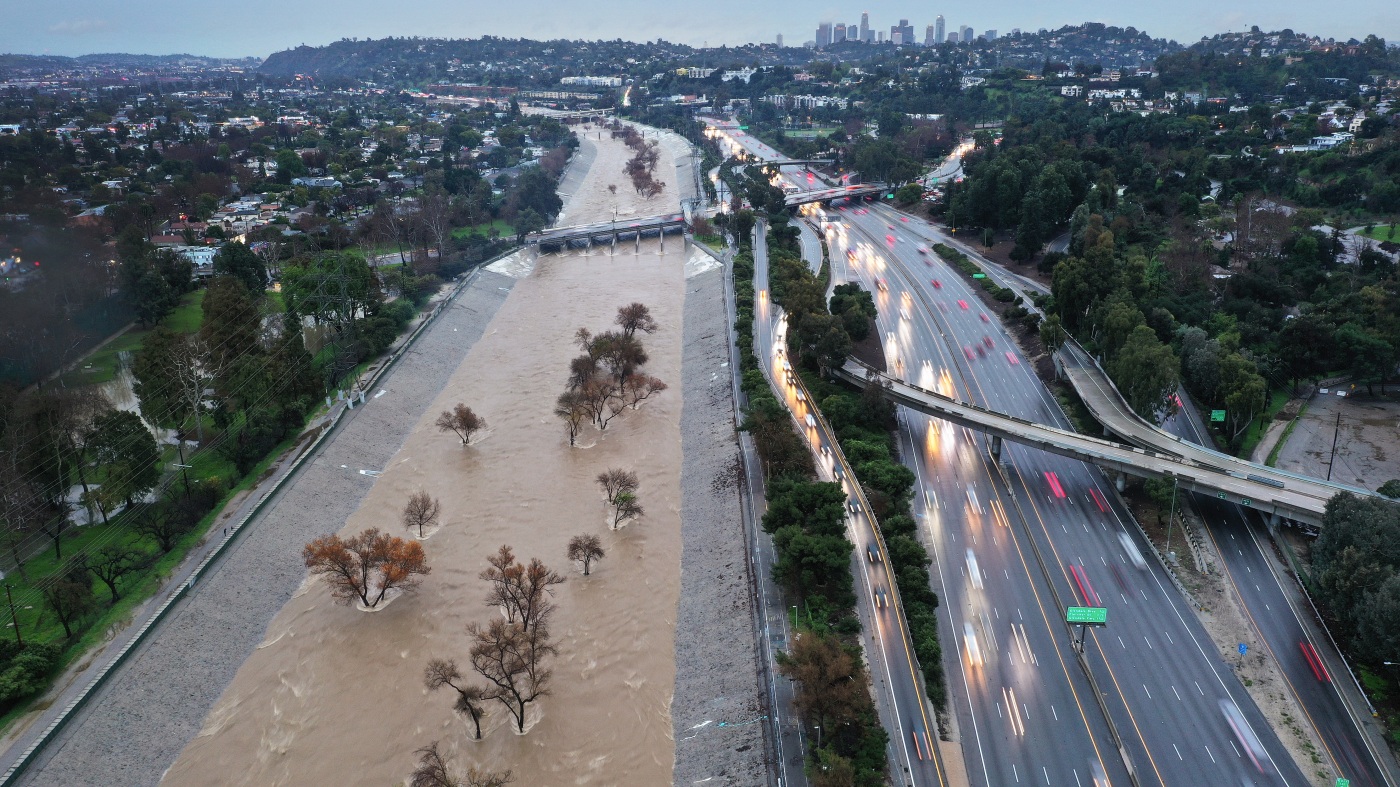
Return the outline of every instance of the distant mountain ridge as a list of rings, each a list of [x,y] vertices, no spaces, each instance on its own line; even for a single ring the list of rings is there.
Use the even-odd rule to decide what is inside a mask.
[[[118,53],[97,53],[74,57],[50,55],[0,54],[0,74],[8,74],[69,69],[98,68],[153,68],[202,67],[207,68],[237,66],[255,68],[263,62],[258,58],[217,58],[186,54],[153,55]]]

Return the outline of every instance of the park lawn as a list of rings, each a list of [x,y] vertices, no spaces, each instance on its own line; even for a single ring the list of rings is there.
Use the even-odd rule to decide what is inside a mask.
[[[473,234],[477,234],[488,237],[491,229],[496,229],[500,237],[511,237],[517,234],[514,227],[502,219],[497,219],[490,222],[474,226],[453,228],[452,235],[453,239],[461,239]]]
[[[73,369],[61,377],[62,384],[75,386],[103,384],[114,379],[120,366],[120,356],[123,352],[134,354],[141,349],[142,343],[150,331],[133,326],[93,352]],[[202,304],[204,289],[185,294],[176,309],[163,320],[162,325],[182,333],[193,333],[199,330],[202,323]]]
[[[1394,223],[1390,224],[1379,224],[1372,226],[1368,233],[1364,227],[1358,228],[1357,234],[1379,242],[1393,241],[1400,244],[1400,223]]]
[[[787,137],[798,138],[813,139],[817,137],[825,137],[837,130],[837,127],[819,127],[810,129],[798,129],[784,130],[783,135]]]

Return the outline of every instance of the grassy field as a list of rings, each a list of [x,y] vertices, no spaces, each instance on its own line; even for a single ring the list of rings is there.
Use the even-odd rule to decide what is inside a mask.
[[[1357,228],[1359,235],[1366,237],[1379,242],[1392,241],[1400,243],[1400,225],[1396,224],[1379,224],[1372,227],[1370,232],[1366,232],[1364,227]]]
[[[474,233],[488,237],[492,228],[496,229],[501,237],[510,237],[516,234],[514,227],[503,220],[498,219],[485,224],[468,227],[459,227],[454,229],[452,233],[453,238],[460,239]]]
[[[148,330],[132,327],[96,350],[61,378],[65,386],[95,385],[111,381],[115,377],[120,365],[120,355],[125,352],[133,354],[140,349]],[[179,305],[162,323],[166,326],[183,333],[192,333],[198,330],[202,322],[202,301],[205,292],[201,289],[184,295]]]
[[[784,136],[794,138],[799,138],[812,139],[818,137],[825,137],[837,130],[837,127],[819,127],[810,129],[792,129],[783,131]]]

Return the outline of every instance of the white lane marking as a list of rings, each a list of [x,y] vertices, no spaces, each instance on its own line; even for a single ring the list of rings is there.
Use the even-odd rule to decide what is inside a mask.
[[[1212,763],[1215,765],[1216,761],[1208,746],[1204,746],[1205,749]]]
[[[1174,694],[1180,702],[1182,699],[1179,693],[1176,689],[1174,685],[1171,686],[1172,690]]]
[[[1152,696],[1146,684],[1142,684],[1145,692],[1146,693],[1148,698],[1152,700]]]
[[[1179,749],[1175,743],[1173,743],[1173,748],[1177,755],[1179,760],[1184,760]]]
[[[1200,691],[1201,696],[1205,696],[1203,690],[1200,686],[1198,682],[1193,681],[1198,689],[1199,693]]]

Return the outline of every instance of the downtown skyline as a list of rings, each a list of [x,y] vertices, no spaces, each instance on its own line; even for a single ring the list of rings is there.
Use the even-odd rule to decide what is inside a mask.
[[[260,57],[304,44],[320,46],[341,38],[425,37],[474,38],[489,35],[512,38],[650,41],[660,39],[700,47],[773,42],[779,33],[790,46],[813,40],[814,21],[858,22],[862,11],[870,15],[872,29],[886,31],[901,18],[910,20],[916,43],[921,43],[936,13],[946,17],[949,33],[970,22],[975,30],[1054,29],[1087,21],[1140,29],[1155,38],[1169,38],[1185,44],[1222,32],[1246,30],[1253,24],[1266,31],[1286,29],[1342,40],[1374,34],[1390,40],[1400,38],[1400,17],[1389,11],[1385,0],[1361,0],[1345,14],[1297,0],[1279,3],[1248,2],[1226,9],[1205,0],[1188,0],[1168,6],[1116,8],[1075,0],[1050,6],[1017,2],[992,8],[954,5],[936,10],[890,0],[878,0],[840,10],[832,5],[814,10],[787,2],[761,8],[728,0],[709,7],[716,12],[699,16],[689,6],[659,7],[637,0],[621,0],[580,14],[554,0],[523,0],[508,7],[465,8],[442,0],[414,0],[389,6],[364,0],[305,0],[294,7],[257,0],[242,5],[236,20],[220,9],[175,3],[170,0],[141,0],[118,7],[96,0],[63,0],[47,4],[27,4],[7,11],[5,28],[0,31],[0,53],[74,55],[110,52],[141,54],[183,53],[220,57]]]

